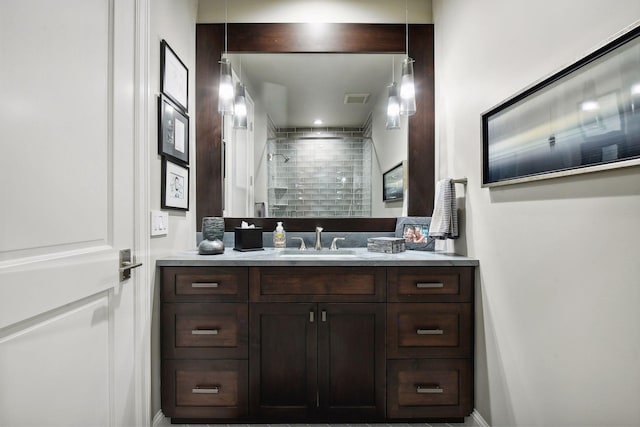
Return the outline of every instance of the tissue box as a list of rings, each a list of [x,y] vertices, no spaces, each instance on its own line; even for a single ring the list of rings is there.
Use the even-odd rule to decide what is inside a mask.
[[[374,252],[387,253],[395,253],[404,252],[406,247],[404,238],[388,237],[379,237],[375,238],[369,238],[367,241],[367,247],[368,251]]]
[[[263,237],[262,239],[263,227],[245,228],[235,227],[235,236],[234,249],[238,251],[248,251],[263,250]]]

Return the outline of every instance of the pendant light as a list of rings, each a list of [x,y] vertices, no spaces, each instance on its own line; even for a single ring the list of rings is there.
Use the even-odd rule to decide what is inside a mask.
[[[242,63],[240,59],[240,80],[236,86],[236,91],[234,101],[234,107],[233,112],[234,116],[234,128],[245,129],[247,128],[247,112],[245,92],[245,86],[241,83],[242,77]]]
[[[218,111],[223,114],[233,114],[234,93],[234,89],[232,75],[232,68],[231,63],[227,56],[227,0],[225,0],[225,49],[220,62],[219,92],[218,101]]]
[[[395,62],[392,56],[392,81],[388,88],[387,118],[386,119],[386,129],[390,130],[393,129],[400,129],[400,103],[399,103],[397,86],[395,82]]]
[[[415,62],[408,54],[408,8],[407,1],[405,1],[405,15],[406,19],[405,23],[406,45],[406,56],[402,64],[402,70],[400,86],[400,115],[411,116],[416,113],[415,86],[414,83],[413,62]]]

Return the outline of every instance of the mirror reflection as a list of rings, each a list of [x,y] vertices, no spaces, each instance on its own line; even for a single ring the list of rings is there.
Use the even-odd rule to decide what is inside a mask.
[[[244,83],[248,123],[246,129],[235,128],[232,115],[225,116],[223,126],[223,144],[225,164],[224,189],[224,216],[243,217],[263,216],[276,217],[390,217],[402,215],[403,200],[383,202],[382,174],[407,158],[407,117],[401,117],[400,129],[386,129],[388,87],[394,79],[398,84],[403,55],[377,54],[229,54],[235,80]]]

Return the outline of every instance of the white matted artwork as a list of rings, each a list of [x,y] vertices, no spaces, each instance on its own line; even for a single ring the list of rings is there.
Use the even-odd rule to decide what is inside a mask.
[[[161,42],[161,92],[167,96],[180,107],[186,113],[188,109],[188,70],[186,66],[164,39]]]
[[[170,209],[189,210],[189,168],[179,165],[165,159],[163,159],[162,166],[162,198],[161,207],[165,209]]]

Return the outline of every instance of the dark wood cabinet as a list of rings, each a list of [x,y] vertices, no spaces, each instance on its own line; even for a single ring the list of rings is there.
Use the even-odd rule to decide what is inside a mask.
[[[388,267],[387,272],[388,290],[387,325],[387,417],[393,419],[463,418],[473,412],[473,324],[474,308],[473,267],[416,267],[408,268]]]
[[[248,341],[249,335],[248,312],[248,269],[241,267],[230,268],[208,267],[168,267],[162,269],[161,298],[161,348],[162,352],[161,369],[161,396],[163,413],[175,422],[206,419],[242,419],[248,417]]]
[[[161,300],[162,396],[163,412],[175,422],[258,422],[279,423],[334,422],[353,423],[398,421],[459,420],[473,411],[473,267],[292,267],[163,267]]]
[[[266,304],[253,304],[251,308],[250,381],[250,408],[253,415],[270,419],[281,418],[289,418],[299,420],[315,415],[317,396],[315,383],[317,376],[317,354],[316,350],[317,334],[316,324],[310,321],[310,315],[315,312],[315,304],[293,303],[268,303]]]
[[[328,303],[252,303],[250,328],[252,332],[250,351],[250,408],[253,415],[273,421],[335,420],[384,420],[385,322],[384,304]]]

